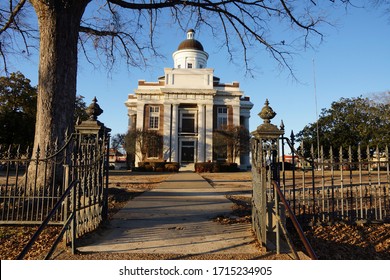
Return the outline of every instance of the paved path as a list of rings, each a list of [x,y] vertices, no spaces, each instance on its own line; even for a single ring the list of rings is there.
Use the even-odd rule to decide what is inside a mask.
[[[256,247],[250,228],[250,224],[239,224],[223,225],[211,220],[219,215],[229,215],[232,210],[233,203],[225,197],[223,189],[215,189],[198,174],[190,172],[179,172],[171,176],[158,187],[139,196],[128,202],[126,206],[116,214],[106,230],[91,244],[77,248],[82,252],[148,253],[161,254],[259,254],[261,249]]]

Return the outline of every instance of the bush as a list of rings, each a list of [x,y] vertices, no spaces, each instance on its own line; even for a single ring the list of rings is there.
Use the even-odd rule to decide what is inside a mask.
[[[238,166],[236,163],[221,163],[223,164],[218,164],[218,166],[214,168],[217,170],[214,172],[234,172],[239,171]]]
[[[214,163],[213,162],[212,171],[214,173],[222,172],[222,167],[221,169],[222,164],[218,162]]]
[[[168,163],[164,161],[147,161],[143,162],[139,162],[138,164],[138,168],[133,168],[134,171],[147,172],[151,172],[155,171],[156,172],[166,172],[164,171],[171,172],[178,172],[180,168],[180,164],[177,162],[170,162]]]
[[[211,172],[209,173],[226,172],[234,172],[239,171],[238,166],[236,163],[223,163],[213,162],[215,163],[207,162],[204,162],[200,163],[196,163],[195,166],[195,172],[202,173]]]
[[[195,163],[195,172],[202,173],[209,172],[213,172],[213,165],[215,164],[208,162],[203,162],[201,163]]]
[[[149,163],[152,167],[154,171],[157,171],[157,169],[162,170],[164,170],[165,162],[163,161],[154,161]]]
[[[169,162],[171,163],[166,163],[165,166],[165,171],[172,172],[178,172],[180,167],[179,163],[175,162]]]
[[[138,163],[138,168],[132,170],[143,172],[178,172],[180,168],[180,164],[178,162],[152,161],[148,162],[147,161]],[[205,173],[210,172],[208,173],[227,172],[234,172],[239,171],[237,163],[208,162],[201,162],[199,163],[195,163],[195,172],[200,173]]]
[[[145,172],[153,172],[154,170],[152,166],[150,165],[145,165],[145,169],[144,167]]]
[[[138,165],[137,171],[143,172],[146,171],[146,166],[150,164],[147,162],[139,162]]]

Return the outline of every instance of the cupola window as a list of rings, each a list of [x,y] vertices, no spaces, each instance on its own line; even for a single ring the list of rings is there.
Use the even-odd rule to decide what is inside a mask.
[[[191,29],[187,31],[187,39],[194,39],[194,35],[195,31],[192,29]]]

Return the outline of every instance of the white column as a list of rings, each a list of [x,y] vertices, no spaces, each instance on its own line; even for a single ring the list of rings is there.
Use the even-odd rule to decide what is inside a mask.
[[[164,122],[163,129],[163,154],[164,160],[170,161],[169,160],[171,156],[171,117],[172,119],[171,110],[171,104],[164,104],[164,111],[163,124]]]
[[[198,157],[197,155],[198,162],[205,162],[205,143],[206,145],[205,138],[206,138],[205,131],[206,126],[205,115],[205,105],[201,104],[198,107],[198,149],[197,147]]]
[[[233,105],[233,125],[235,126],[239,126],[240,124],[240,107],[236,105]],[[240,165],[241,159],[239,155],[237,158],[236,156],[235,163],[237,163],[239,167]]]
[[[136,128],[136,123],[134,122],[134,118],[136,118],[137,113],[137,109],[136,107],[132,107],[130,108],[129,106],[128,111],[128,130]]]
[[[178,148],[179,150],[178,128],[178,121],[179,123],[178,114],[178,104],[173,104],[172,117],[172,140],[171,144],[172,152],[172,161],[177,162],[179,161],[179,153]]]
[[[140,102],[137,106],[137,116],[136,129],[143,130],[144,126],[144,108],[145,104],[142,102]],[[136,143],[136,151],[135,162],[135,166],[137,167],[139,162],[142,160],[142,155],[140,149],[140,148]]]
[[[241,107],[233,105],[233,125],[236,126],[240,125],[240,108]]]
[[[137,105],[137,124],[136,128],[139,129],[143,130],[144,124],[144,108],[145,104],[141,102]]]
[[[212,161],[212,153],[213,125],[213,105],[211,104],[207,104],[206,106],[205,125],[205,137],[206,141],[205,148],[205,152],[206,156],[205,161]]]
[[[247,169],[250,165],[250,159],[249,152],[241,154],[241,161],[240,168],[243,169]],[[244,116],[244,127],[249,130],[249,116]]]

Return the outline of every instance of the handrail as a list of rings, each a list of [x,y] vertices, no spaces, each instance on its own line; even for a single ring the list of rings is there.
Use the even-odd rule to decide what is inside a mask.
[[[76,179],[71,182],[68,187],[54,206],[53,208],[34,234],[30,240],[25,246],[22,251],[18,256],[16,259],[18,260],[22,260],[30,249],[41,233],[47,225],[52,217],[53,217],[58,208],[60,207],[62,203],[69,194],[70,192],[79,181],[80,180]]]
[[[288,212],[294,226],[301,240],[311,259],[315,260],[319,259],[318,258],[305,235],[295,215],[291,209],[280,188],[279,183],[273,180],[272,184],[276,190],[282,202],[286,208]]]

